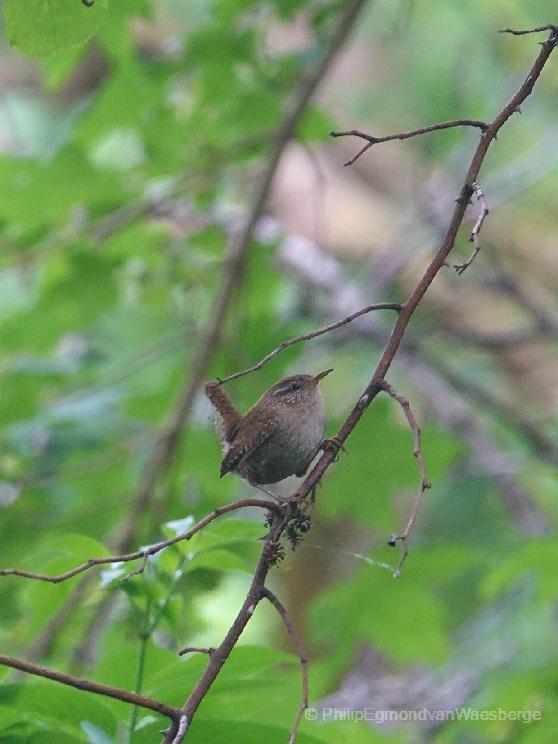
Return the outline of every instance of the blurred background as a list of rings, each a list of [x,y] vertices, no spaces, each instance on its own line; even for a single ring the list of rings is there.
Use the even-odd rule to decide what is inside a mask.
[[[76,1],[5,0],[0,55],[0,564],[55,574],[94,556],[129,550],[177,533],[221,504],[258,493],[237,477],[218,478],[220,451],[209,406],[195,380],[224,376],[255,363],[284,339],[313,330],[374,302],[402,302],[417,282],[442,237],[479,135],[476,129],[454,129],[376,146],[349,168],[342,166],[362,145],[357,139],[328,137],[331,130],[358,128],[378,136],[460,117],[490,121],[519,87],[537,54],[542,36],[513,37],[496,31],[557,22],[544,0],[368,0],[282,152],[271,190],[258,219],[216,344],[206,344],[218,296],[227,279],[229,246],[242,235],[286,115],[305,79],[317,69],[349,3],[324,0],[97,0],[90,9]],[[316,720],[301,722],[300,744],[554,742],[558,725],[557,559],[558,227],[558,57],[551,58],[531,98],[504,127],[483,163],[481,182],[490,210],[481,234],[481,253],[461,277],[449,266],[439,274],[416,314],[388,378],[410,400],[421,427],[431,487],[420,513],[400,580],[392,577],[399,555],[386,541],[405,524],[420,483],[410,433],[395,401],[376,399],[319,488],[310,533],[270,577],[304,639],[310,657],[310,701]],[[225,517],[191,540],[148,561],[145,573],[119,585],[131,566],[116,566],[53,586],[8,576],[0,579],[0,645],[4,652],[182,705],[207,662],[200,653],[177,658],[178,648],[220,644],[245,596],[265,529],[261,510]],[[300,697],[299,664],[279,619],[269,607],[261,606],[201,707],[187,739],[193,742],[285,742]],[[118,703],[0,669],[0,740],[4,742],[158,742],[164,720]],[[332,436],[368,383],[394,317],[386,310],[284,352],[260,371],[226,386],[242,412],[284,374],[335,369],[323,385]],[[434,712],[462,709],[476,711],[541,711],[538,720],[435,720]],[[457,264],[470,254],[469,234],[479,211],[474,199],[451,258]],[[400,711],[399,720],[382,723],[374,711]],[[405,721],[405,711],[426,711],[418,721]]]

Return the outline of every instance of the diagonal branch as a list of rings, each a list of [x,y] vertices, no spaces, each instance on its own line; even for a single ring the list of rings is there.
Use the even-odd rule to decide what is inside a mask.
[[[109,697],[159,713],[171,719],[173,723],[178,722],[180,715],[180,710],[165,704],[157,700],[126,690],[105,685],[46,668],[29,662],[8,656],[0,655],[0,664],[31,674],[56,681],[63,684],[82,690]]]
[[[556,45],[557,38],[554,30],[542,44],[538,55],[522,85],[484,131],[476,148],[457,199],[445,234],[439,247],[420,280],[403,305],[384,350],[368,385],[336,435],[336,439],[342,444],[346,441],[371,403],[381,390],[381,384],[393,361],[405,334],[414,312],[439,272],[446,264],[446,259],[453,248],[458,231],[463,221],[468,203],[474,191],[473,184],[477,182],[479,173],[489,148],[500,130],[517,109],[530,95],[543,69]],[[316,488],[323,475],[335,458],[335,453],[330,450],[326,450],[295,493],[294,498],[303,499]]]
[[[341,446],[346,441],[371,403],[381,390],[383,381],[400,346],[414,312],[438,273],[446,264],[446,260],[453,246],[471,196],[487,151],[501,128],[530,94],[556,44],[555,34],[551,34],[543,44],[531,69],[521,87],[484,131],[474,153],[452,213],[444,238],[422,277],[402,307],[384,350],[368,385],[341,427],[335,438]],[[255,606],[260,598],[266,577],[272,565],[277,559],[277,550],[283,532],[308,494],[314,492],[323,475],[336,457],[336,448],[327,448],[311,471],[288,502],[284,516],[280,518],[275,516],[246,598],[234,622],[222,643],[211,656],[205,671],[182,709],[189,722],[217,676],[249,620]],[[173,740],[167,733],[162,744],[180,744],[181,738]],[[362,3],[355,2],[352,12],[357,13]]]
[[[295,744],[298,728],[303,715],[308,706],[308,659],[303,642],[290,617],[285,607],[274,593],[265,586],[262,591],[262,596],[268,599],[275,608],[279,614],[294,645],[300,661],[301,667],[301,701],[294,720],[290,733],[288,744]]]
[[[286,513],[270,531],[260,557],[254,578],[245,601],[234,622],[222,643],[211,656],[207,668],[182,708],[185,715],[191,720],[203,698],[214,681],[251,616],[253,608],[259,599],[268,572],[276,558],[276,552],[279,541],[291,513],[291,507],[287,507]],[[279,131],[274,150],[271,155],[270,162],[271,175],[268,179],[270,183],[284,147],[294,134],[303,114],[336,55],[351,32],[360,12],[366,4],[366,0],[352,0],[347,3],[322,58],[312,72],[302,83],[294,102]],[[165,744],[180,744],[183,737],[177,737],[174,742],[168,733],[164,739]],[[260,196],[256,203],[262,201]],[[255,225],[255,218],[251,230]]]
[[[398,312],[401,310],[401,305],[397,303],[377,303],[366,307],[342,319],[315,331],[295,337],[280,343],[279,346],[265,356],[256,364],[246,369],[218,379],[219,384],[223,384],[261,369],[265,365],[284,350],[289,347],[304,341],[310,340],[343,326],[364,315],[375,310],[388,309],[394,310]]]
[[[411,514],[403,531],[398,535],[392,535],[388,544],[394,547],[399,540],[402,545],[402,554],[398,565],[394,573],[395,578],[399,578],[401,570],[409,552],[408,539],[414,525],[423,500],[425,491],[431,487],[428,478],[423,454],[421,446],[421,432],[408,401],[404,396],[397,392],[391,384],[384,380],[381,384],[381,389],[387,393],[395,400],[399,403],[407,420],[413,435],[413,455],[417,458],[421,481],[415,503]]]

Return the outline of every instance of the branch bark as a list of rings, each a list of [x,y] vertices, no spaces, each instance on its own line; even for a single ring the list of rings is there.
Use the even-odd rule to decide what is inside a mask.
[[[274,606],[280,616],[291,639],[299,657],[301,668],[301,701],[291,728],[289,739],[289,744],[294,744],[296,739],[298,728],[303,715],[308,706],[308,658],[302,640],[289,616],[288,611],[275,594],[265,586],[262,592],[262,596],[268,599],[270,603]]]
[[[122,689],[105,685],[62,673],[22,660],[0,654],[0,664],[37,676],[53,680],[71,687],[104,696],[109,697],[159,713],[169,718],[173,722],[177,722],[180,717],[180,711],[157,700]]]
[[[441,268],[445,266],[447,258],[452,249],[481,168],[488,149],[501,128],[530,94],[556,44],[556,34],[554,30],[544,43],[527,77],[518,91],[484,130],[467,172],[443,240],[419,282],[402,307],[391,334],[369,383],[334,439],[341,445],[346,441],[371,403],[381,390],[384,378],[398,350],[412,315]],[[182,709],[189,723],[249,620],[264,587],[266,577],[277,556],[277,550],[284,530],[307,495],[313,493],[327,469],[335,459],[336,453],[333,448],[327,448],[313,469],[293,495],[283,518],[275,518],[258,563],[253,581],[240,611],[222,643],[211,656],[205,671]],[[180,744],[182,738],[172,740],[167,734],[162,744]],[[357,13],[361,3],[355,3]]]
[[[220,514],[243,505],[264,505],[271,513],[270,526],[248,593],[236,618],[221,644],[212,651],[205,670],[188,699],[180,710],[130,692],[118,690],[50,670],[6,656],[0,656],[0,663],[99,694],[104,694],[157,711],[169,717],[172,723],[163,740],[165,744],[181,744],[197,709],[238,640],[262,597],[272,600],[265,584],[268,573],[281,556],[281,540],[288,526],[297,519],[306,497],[314,493],[319,482],[336,456],[335,448],[326,448],[318,462],[283,508],[258,500],[247,500],[227,505],[207,516],[185,534],[142,550],[116,557],[120,560],[145,559],[147,551],[156,552],[196,531]],[[257,219],[263,209],[280,156],[310,98],[337,50],[349,32],[365,1],[356,0],[348,6],[326,55],[309,80],[305,82],[281,129],[257,198],[253,206],[245,229],[231,251],[227,277],[216,302],[215,312],[206,331],[204,343],[192,366],[190,380],[185,386],[175,415],[171,418],[161,445],[148,464],[143,488],[137,495],[149,494],[157,478],[173,457],[184,422],[190,411],[194,396],[213,351],[219,340],[222,323],[238,282],[241,278],[247,251]],[[451,252],[486,154],[500,129],[531,93],[558,40],[557,26],[547,26],[551,30],[522,86],[490,124],[482,127],[483,131],[467,172],[443,240],[422,277],[401,308],[386,346],[367,386],[335,437],[336,444],[342,446],[379,392],[391,389],[385,382],[385,377],[401,344],[414,312]],[[61,581],[94,565],[114,560],[114,557],[92,560],[55,578],[14,569],[5,569],[2,574],[15,574],[48,581]],[[415,448],[420,454],[420,442],[417,450],[418,427],[403,399],[397,393],[396,398],[402,405],[415,435]],[[419,458],[424,489],[427,484],[424,467]]]
[[[142,559],[142,564],[139,569],[126,578],[142,573],[149,557],[176,543],[189,540],[195,534],[215,519],[226,513],[246,507],[258,507],[281,514],[282,510],[278,505],[271,501],[249,498],[227,504],[218,508],[200,520],[190,529],[176,536],[130,553],[93,558],[60,574],[50,575],[29,571],[18,568],[12,568],[0,569],[0,576],[15,576],[52,583],[60,583],[86,571],[94,566],[138,560]]]

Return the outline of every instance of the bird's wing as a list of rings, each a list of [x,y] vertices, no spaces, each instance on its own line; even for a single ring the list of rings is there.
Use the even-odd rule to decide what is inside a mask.
[[[218,383],[207,383],[205,386],[205,391],[208,398],[219,414],[219,418],[217,423],[221,437],[225,442],[231,442],[234,437],[240,421],[242,417],[235,408],[231,400]]]
[[[220,477],[233,470],[238,466],[241,461],[250,455],[271,437],[276,427],[273,417],[263,417],[260,411],[251,409],[242,420],[238,427],[232,440],[230,448],[221,462]]]

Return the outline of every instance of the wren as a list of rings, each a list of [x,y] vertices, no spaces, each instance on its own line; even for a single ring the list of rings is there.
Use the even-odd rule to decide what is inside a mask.
[[[237,411],[230,399],[218,383],[208,383],[205,387],[206,395],[218,412],[218,428],[222,443],[224,456],[221,463],[220,478],[229,472],[234,472],[254,486],[277,498],[279,498],[264,486],[283,480],[292,475],[303,476],[323,443],[325,430],[325,416],[323,399],[319,386],[320,381],[333,370],[329,369],[316,375],[299,374],[281,379],[266,391],[244,416]]]

